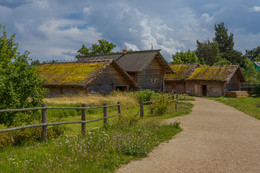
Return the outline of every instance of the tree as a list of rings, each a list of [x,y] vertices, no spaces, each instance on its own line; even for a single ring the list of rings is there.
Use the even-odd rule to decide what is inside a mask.
[[[219,48],[220,53],[226,53],[232,51],[233,49],[234,44],[233,39],[233,35],[231,32],[229,36],[228,34],[228,29],[224,26],[224,22],[220,22],[222,23],[215,25],[215,36],[214,41],[218,42]]]
[[[83,44],[81,49],[78,50],[78,52],[79,54],[74,57],[76,58],[78,59],[80,56],[95,55],[100,55],[112,53],[112,50],[117,46],[104,39],[100,39],[102,40],[98,40],[98,44],[91,44],[93,45],[89,48],[88,48]]]
[[[232,33],[228,34],[228,29],[224,26],[224,22],[218,23],[220,24],[215,25],[215,37],[213,40],[217,42],[219,46],[219,52],[220,52],[222,56],[221,57],[229,61],[233,64],[237,64],[241,66],[241,67],[245,67],[245,58],[242,54],[242,53],[238,51],[233,49],[234,46],[233,35]]]
[[[246,50],[245,56],[246,56],[253,61],[260,61],[260,46],[258,46],[258,47],[251,50]]]
[[[253,61],[249,60],[247,62],[247,67],[244,73],[245,78],[248,83],[258,83],[260,82],[259,75],[255,68]]]
[[[217,42],[214,42],[216,41],[210,42],[209,40],[201,42],[197,41],[197,47],[196,54],[201,64],[203,64],[212,65],[220,60],[220,57],[221,55],[219,51],[219,46]]]
[[[29,58],[28,57],[29,53],[30,52],[26,51],[22,54],[17,51],[19,45],[14,41],[15,33],[8,39],[7,34],[5,27],[0,25],[0,32],[3,36],[0,36],[0,109],[18,108],[33,107],[37,106],[41,103],[45,93],[45,91],[41,86],[45,83],[40,77],[37,71],[35,66],[30,66],[28,62]],[[17,113],[2,113],[0,116],[0,124],[4,124],[8,126],[12,125],[17,117]]]
[[[80,49],[76,52],[80,53],[74,57],[78,59],[80,56],[87,56],[89,53],[89,49],[83,44],[81,48],[82,49]]]
[[[177,52],[176,54],[172,55],[173,63],[174,64],[184,64],[195,63],[199,63],[199,60],[197,56],[196,57],[196,53],[189,50],[186,52],[179,52],[181,53]]]
[[[32,66],[37,66],[41,64],[39,60],[32,60],[31,63]]]

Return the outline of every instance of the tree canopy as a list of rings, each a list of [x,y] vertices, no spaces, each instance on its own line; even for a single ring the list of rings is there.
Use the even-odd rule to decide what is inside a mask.
[[[88,48],[83,44],[81,48],[77,51],[78,53],[75,57],[75,58],[79,58],[80,56],[95,55],[99,55],[112,53],[112,50],[117,46],[104,39],[100,39],[102,40],[98,40],[98,44],[92,44],[92,46]]]
[[[197,56],[196,57],[196,53],[189,50],[187,51],[189,52],[177,52],[176,54],[172,55],[173,63],[174,64],[184,64],[195,63],[199,63],[199,60]]]
[[[8,39],[7,32],[5,27],[0,25],[0,34],[1,32],[0,41],[0,109],[18,108],[33,107],[37,106],[41,103],[45,93],[44,89],[42,87],[44,81],[40,78],[35,66],[30,66],[28,62],[29,58],[28,59],[29,52],[25,51],[22,55],[18,50],[18,43],[14,41],[15,34],[11,35]],[[16,117],[17,113],[2,113],[0,117],[0,124],[11,125],[15,122]]]

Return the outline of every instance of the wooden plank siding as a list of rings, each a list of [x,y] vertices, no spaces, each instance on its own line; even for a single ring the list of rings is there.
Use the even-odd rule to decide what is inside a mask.
[[[236,72],[228,82],[226,87],[228,91],[236,91],[241,89],[241,84],[240,80],[238,76],[238,71],[236,71]]]
[[[148,66],[143,71],[138,73],[137,76],[137,82],[141,90],[149,89],[153,90],[157,92],[163,91],[163,75],[164,75],[162,67],[159,63],[157,59],[155,57]]]
[[[117,89],[118,88],[125,88],[127,92],[129,89],[129,82],[127,82],[127,80],[123,78],[121,74],[116,70],[114,66],[110,65],[111,66],[107,66],[107,67],[98,77],[94,82],[93,84],[87,87],[87,93],[92,92],[98,92],[107,93]]]
[[[186,91],[188,91],[192,93],[196,96],[220,96],[224,95],[224,86],[225,82],[213,81],[187,81],[186,86]],[[206,90],[206,95],[204,95],[203,90],[203,84]]]

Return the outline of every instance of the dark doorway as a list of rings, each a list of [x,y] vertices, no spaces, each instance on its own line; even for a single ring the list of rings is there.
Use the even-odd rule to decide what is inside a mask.
[[[202,96],[207,96],[207,85],[202,85]]]
[[[127,86],[116,86],[116,90],[123,91],[127,91]]]

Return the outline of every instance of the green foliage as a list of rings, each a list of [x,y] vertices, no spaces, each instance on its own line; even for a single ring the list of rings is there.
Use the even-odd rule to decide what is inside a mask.
[[[228,65],[232,65],[232,63],[226,59],[220,58],[221,59],[213,64],[215,66],[221,66]]]
[[[256,83],[260,83],[260,77],[258,80],[259,72],[256,71],[254,64],[250,59],[248,62],[247,60],[247,67],[244,73],[244,77],[245,77],[247,83],[250,83],[254,84]]]
[[[256,85],[255,85],[252,91],[252,95],[258,96],[259,98],[260,94],[260,84]],[[259,81],[260,81],[260,80],[259,79]],[[259,104],[260,104],[260,103],[259,102]]]
[[[75,56],[75,58],[79,58],[81,56],[87,56],[89,53],[89,49],[83,44],[81,48],[82,49],[80,49],[76,52],[78,52],[78,55]]]
[[[185,64],[196,63],[200,63],[198,57],[197,58],[196,53],[189,50],[187,51],[189,52],[180,52],[180,53],[178,52],[174,55],[172,56],[173,62],[173,64]]]
[[[151,109],[152,109],[154,110],[154,114],[157,115],[162,115],[166,113],[170,106],[174,107],[172,103],[177,104],[177,102],[173,101],[171,97],[165,97],[164,95],[160,94],[160,95],[156,97],[156,98],[152,100]]]
[[[149,101],[157,96],[158,96],[158,92],[157,94],[156,92],[149,89],[141,91],[137,91],[136,94],[136,95],[139,102],[144,101],[144,102]]]
[[[246,50],[246,52],[245,56],[247,56],[250,60],[255,61],[260,61],[260,46],[258,46],[258,47],[251,50]]]
[[[4,148],[10,146],[21,146],[26,144],[30,145],[35,144],[38,140],[38,142],[41,141],[42,129],[41,127],[37,127],[35,128],[31,128],[18,130],[10,132],[1,133],[0,138],[0,148]],[[48,133],[47,135],[49,139],[54,138],[58,136],[63,134],[65,129],[59,126],[53,127],[48,129]]]
[[[95,55],[100,55],[112,53],[112,50],[117,46],[104,39],[100,39],[102,40],[98,40],[98,44],[91,44],[93,45],[89,48],[88,48],[83,44],[81,49],[78,50],[78,55],[75,56],[75,58],[79,58],[80,56]]]
[[[18,44],[14,40],[15,34],[14,34],[8,38],[7,35],[6,28],[0,25],[0,30],[2,34],[0,37],[0,99],[0,105],[1,109],[33,107],[39,106],[45,94],[45,90],[41,87],[45,82],[40,78],[39,74],[34,66],[30,66],[28,63],[29,57],[28,59],[29,52],[25,51],[24,55],[18,52]],[[12,125],[17,115],[16,113],[2,113],[0,117],[0,124]]]
[[[218,43],[214,41],[212,42],[209,41],[209,40],[201,42],[197,41],[197,47],[196,54],[198,57],[200,61],[200,64],[212,65],[220,60],[220,55],[221,57],[218,46],[219,47]]]

